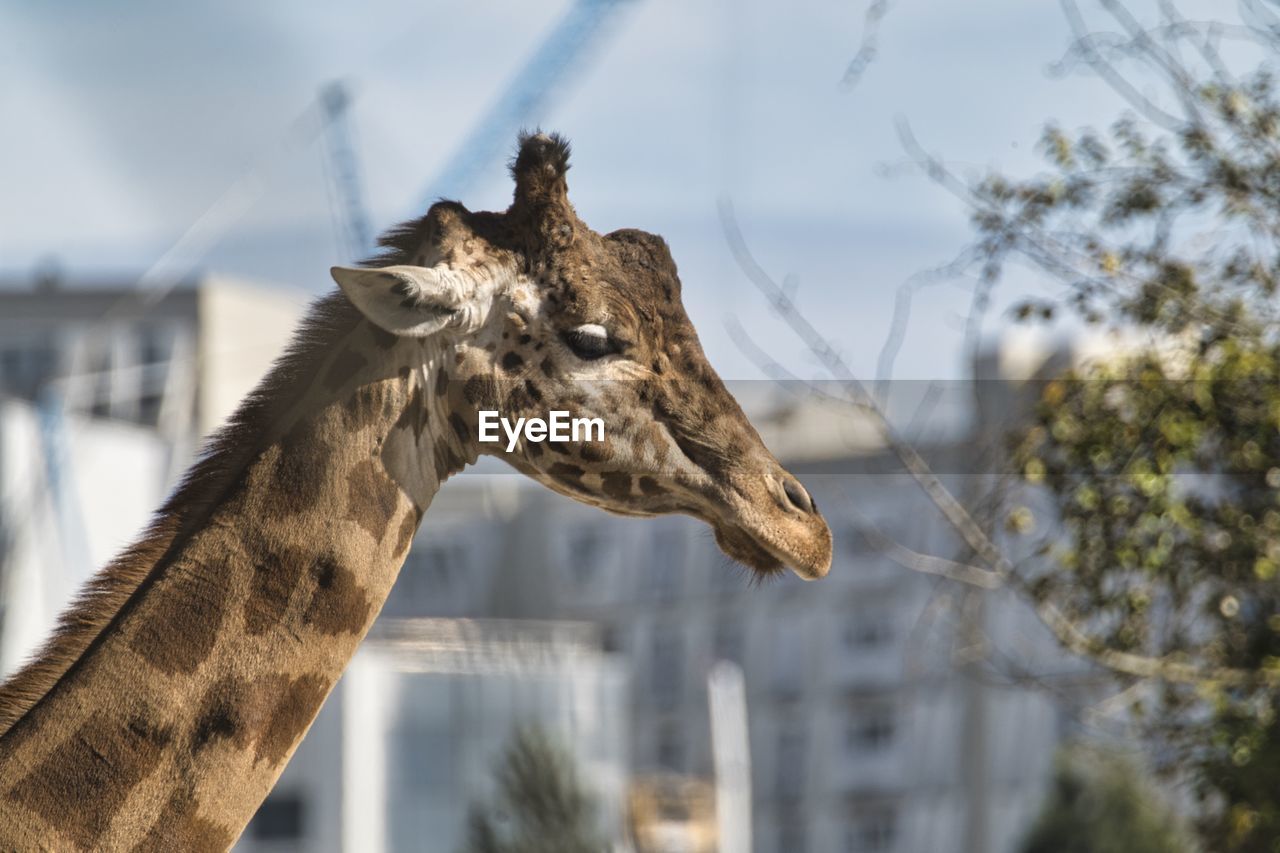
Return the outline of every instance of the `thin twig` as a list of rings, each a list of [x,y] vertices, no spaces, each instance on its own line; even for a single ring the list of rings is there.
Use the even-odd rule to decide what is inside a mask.
[[[1265,672],[1219,667],[1201,667],[1174,656],[1152,657],[1111,649],[1083,631],[1051,602],[1038,601],[1012,563],[958,499],[945,486],[912,445],[901,438],[868,391],[835,349],[800,311],[785,290],[769,276],[750,253],[735,218],[731,201],[723,197],[718,204],[721,221],[729,248],[746,277],[765,295],[777,315],[790,327],[822,365],[842,385],[850,400],[862,406],[882,440],[982,563],[1002,581],[1034,603],[1036,615],[1067,650],[1119,673],[1179,683],[1235,686],[1259,683],[1280,684],[1280,672]]]

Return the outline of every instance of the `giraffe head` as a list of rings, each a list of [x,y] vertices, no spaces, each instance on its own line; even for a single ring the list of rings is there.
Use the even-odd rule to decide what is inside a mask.
[[[612,512],[631,515],[686,513],[709,523],[723,552],[765,575],[789,567],[803,578],[820,578],[830,569],[831,533],[806,489],[776,461],[708,361],[681,302],[681,283],[666,243],[656,235],[628,228],[601,236],[579,220],[567,197],[568,145],[556,135],[523,136],[512,170],[516,185],[513,203],[505,213],[471,212],[454,202],[437,202],[425,217],[383,240],[398,249],[392,264],[332,270],[349,299],[378,327],[395,335],[421,339],[424,351],[444,352],[435,388],[447,398],[448,420],[470,452],[500,455],[517,469],[558,492]],[[498,443],[478,443],[481,411],[495,412],[510,422],[560,411],[574,418],[600,418],[604,439],[585,430],[565,441],[520,439],[509,452],[505,434]]]

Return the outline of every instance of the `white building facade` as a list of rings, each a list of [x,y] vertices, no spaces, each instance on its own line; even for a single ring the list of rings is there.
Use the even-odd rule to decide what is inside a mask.
[[[278,783],[235,849],[265,853],[351,851],[458,851],[465,840],[470,809],[492,800],[504,751],[519,728],[535,727],[551,736],[571,757],[581,784],[592,796],[602,837],[622,838],[628,779],[629,686],[626,662],[600,650],[597,626],[584,623],[490,620],[381,618],[356,655]]]

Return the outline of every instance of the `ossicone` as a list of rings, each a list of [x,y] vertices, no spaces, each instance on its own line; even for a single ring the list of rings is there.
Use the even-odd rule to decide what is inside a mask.
[[[569,168],[570,148],[569,142],[557,133],[545,133],[539,130],[532,133],[526,132],[521,133],[518,140],[518,150],[510,168],[516,185],[515,194],[515,205],[558,205],[567,204],[567,184],[565,176]]]

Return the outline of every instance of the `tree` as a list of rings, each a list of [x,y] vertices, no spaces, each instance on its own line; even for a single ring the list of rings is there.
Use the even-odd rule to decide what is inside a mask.
[[[1280,326],[1275,297],[1280,280],[1280,105],[1267,64],[1280,54],[1280,20],[1266,3],[1243,2],[1240,24],[1187,21],[1168,3],[1158,24],[1143,26],[1117,0],[1103,0],[1117,30],[1089,33],[1073,2],[1064,4],[1078,34],[1066,61],[1086,63],[1128,99],[1131,109],[1105,133],[1048,128],[1041,139],[1049,170],[1022,180],[994,174],[964,186],[978,233],[976,257],[984,284],[993,287],[1011,261],[1031,265],[1058,285],[1056,298],[1024,301],[1016,312],[1023,321],[1052,318],[1065,309],[1086,323],[1143,332],[1153,346],[1080,369],[1044,386],[1032,424],[1014,439],[1013,463],[1028,487],[1050,496],[1054,515],[1068,534],[1040,544],[1037,559],[1018,567],[1018,580],[1037,604],[1050,603],[1082,636],[1074,646],[1102,661],[1150,661],[1148,671],[1120,669],[1129,680],[1148,679],[1153,686],[1134,707],[1179,768],[1192,770],[1204,806],[1199,830],[1213,850],[1280,851],[1280,582]],[[1245,39],[1266,57],[1254,70],[1231,69],[1217,46],[1221,38]],[[1143,94],[1119,69],[1135,63],[1143,81],[1162,83],[1164,98]]]
[[[1159,0],[1160,19],[1143,25],[1122,0],[1097,0],[1108,16],[1107,29],[1091,30],[1075,0],[1062,0],[1076,39],[1057,71],[1083,67],[1102,77],[1129,105],[1109,130],[1069,132],[1051,123],[1041,139],[1047,170],[1025,178],[994,174],[967,180],[924,151],[903,124],[902,140],[928,174],[970,206],[976,241],[934,275],[974,274],[977,282],[969,331],[971,343],[1010,265],[1032,269],[1054,292],[1018,304],[1015,319],[1035,323],[1069,315],[1086,324],[1140,333],[1152,345],[1046,382],[1030,423],[1011,438],[1008,459],[1026,494],[1006,494],[1009,529],[1032,535],[1031,506],[1049,503],[1048,537],[1025,559],[1014,559],[972,506],[951,495],[920,455],[900,437],[834,347],[796,307],[791,288],[774,282],[750,255],[726,203],[722,209],[729,244],[745,273],[872,423],[963,541],[967,556],[917,554],[892,541],[879,544],[901,564],[982,588],[1010,587],[1022,593],[1065,648],[1113,671],[1162,768],[1193,780],[1202,803],[1197,828],[1209,850],[1280,852],[1280,376],[1280,104],[1269,67],[1280,55],[1280,14],[1271,0],[1238,0],[1239,21],[1193,21],[1180,16],[1172,0]],[[874,53],[874,41],[858,50],[854,82]],[[785,375],[756,346],[743,340],[770,374]],[[1229,61],[1220,47],[1227,40],[1247,46]],[[1254,68],[1241,68],[1238,57],[1261,57]],[[871,5],[877,23],[886,4]]]
[[[1175,815],[1154,797],[1127,762],[1091,750],[1066,750],[1060,755],[1044,808],[1020,849],[1022,853],[1191,853],[1193,847]]]
[[[597,853],[608,848],[595,829],[595,805],[580,784],[571,756],[542,729],[527,726],[516,731],[495,771],[498,790],[493,802],[473,805],[469,815],[468,837],[463,853]]]

